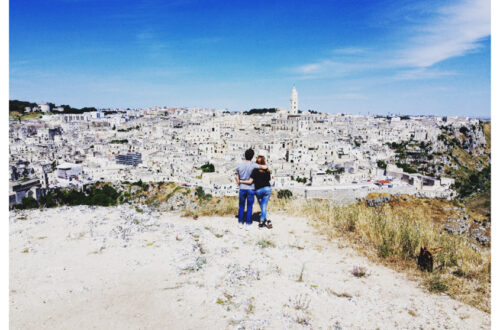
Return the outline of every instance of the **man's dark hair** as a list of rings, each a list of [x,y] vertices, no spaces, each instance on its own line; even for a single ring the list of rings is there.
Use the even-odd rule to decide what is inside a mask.
[[[251,161],[254,156],[254,151],[250,148],[245,151],[245,159]]]

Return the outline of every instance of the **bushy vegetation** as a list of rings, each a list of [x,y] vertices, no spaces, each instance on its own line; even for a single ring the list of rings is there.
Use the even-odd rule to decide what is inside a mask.
[[[337,169],[333,169],[335,170],[328,169],[324,172],[326,172],[326,174],[332,175],[344,173],[344,168],[341,168]]]
[[[197,187],[195,191],[196,195],[197,196],[200,203],[204,202],[205,201],[209,201],[212,199],[212,195],[210,194],[205,193],[204,189],[201,187]]]
[[[451,164],[444,166],[445,175],[455,179],[454,189],[457,191],[459,199],[485,216],[490,217],[491,211],[491,159],[490,155],[491,145],[491,122],[487,121],[481,121],[480,125],[467,127],[463,126],[457,130],[463,138],[463,142],[455,137],[456,133],[454,128],[450,126],[440,126],[442,134],[437,138],[447,146],[448,150],[442,154],[447,157]],[[487,143],[484,147],[484,153],[477,153],[464,147],[473,137],[472,131],[477,131],[479,130],[483,132]]]
[[[215,168],[213,164],[208,162],[206,163],[199,168],[204,172],[202,173],[211,173],[215,172]]]
[[[121,132],[129,132],[129,131],[138,129],[141,127],[138,125],[136,126],[131,127],[124,129],[119,129],[116,131]]]
[[[257,109],[253,109],[246,111],[242,112],[246,115],[262,114],[267,113],[276,113],[277,109],[275,108],[261,108]]]
[[[14,208],[19,209],[27,209],[38,208],[38,204],[39,205],[35,198],[31,197],[27,197],[23,198],[20,204],[14,206]]]
[[[128,183],[132,186],[136,186],[141,187],[143,191],[147,191],[149,188],[149,184],[148,184],[144,182],[140,179],[137,181],[132,183]]]
[[[305,183],[307,182],[307,178],[303,177],[305,178],[302,178],[298,176],[296,177],[292,176],[291,179],[292,180],[296,181],[300,183]]]
[[[492,190],[491,189],[491,166],[489,165],[480,171],[470,171],[466,177],[456,182],[455,187],[458,193],[461,198],[467,197],[473,194]]]
[[[35,103],[27,101],[9,100],[9,112],[13,112],[24,113],[27,106],[31,108],[39,106]],[[57,113],[79,114],[86,112],[97,111],[96,107],[84,107],[80,109],[78,108],[74,108],[68,105],[60,105],[63,109],[63,111]],[[53,103],[48,103],[51,110],[58,106]]]
[[[115,189],[107,184],[100,187],[93,186],[84,191],[80,191],[73,189],[67,190],[59,189],[40,198],[40,207],[53,207],[66,205],[69,206],[84,205],[107,206],[112,206],[117,204],[120,193]]]
[[[113,140],[112,140],[108,143],[115,144],[127,144],[129,142],[128,139],[115,139]]]
[[[64,110],[60,113],[75,114],[80,114],[86,112],[94,112],[98,110],[94,107],[90,107],[76,108],[71,107],[68,105],[61,105],[61,108],[62,106]]]
[[[31,107],[29,108],[37,107],[37,104],[32,102],[15,100],[9,100],[9,112],[15,112],[24,113],[26,107]]]
[[[377,162],[377,166],[380,168],[385,169],[387,168],[387,163],[382,160],[378,160]]]
[[[396,165],[398,167],[402,169],[403,169],[404,172],[409,173],[417,173],[417,171],[414,167],[409,164],[397,162]]]
[[[286,189],[282,189],[284,190],[279,190],[277,194],[278,199],[290,199],[293,195],[293,194],[290,190]]]

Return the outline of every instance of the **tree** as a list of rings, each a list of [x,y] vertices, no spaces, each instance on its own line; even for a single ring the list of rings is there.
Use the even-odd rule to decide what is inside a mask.
[[[210,194],[206,194],[203,188],[201,187],[197,187],[196,190],[196,197],[197,195],[200,202],[205,201],[209,201],[212,199],[212,195]]]
[[[199,168],[204,172],[202,173],[210,173],[215,172],[215,168],[214,165],[208,162],[206,163]]]
[[[37,106],[37,104],[26,101],[13,100],[9,100],[9,112],[16,112],[23,113],[25,112],[25,108],[28,107],[32,108]]]
[[[261,114],[270,113],[276,113],[277,109],[275,108],[260,108],[258,109],[252,109],[248,111],[244,111],[244,114],[247,115]]]
[[[380,168],[385,169],[387,168],[387,166],[386,162],[382,161],[383,160],[378,160],[377,162],[377,166]]]

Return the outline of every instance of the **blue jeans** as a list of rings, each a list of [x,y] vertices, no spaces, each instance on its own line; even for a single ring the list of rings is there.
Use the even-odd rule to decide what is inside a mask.
[[[244,222],[245,208],[245,202],[247,207],[246,214],[246,221],[247,225],[251,225],[252,221],[252,209],[254,201],[254,190],[252,189],[240,189],[239,194],[239,202],[238,219],[239,223],[243,224]]]
[[[270,186],[266,186],[259,189],[254,192],[257,197],[261,210],[260,218],[260,222],[266,221],[267,217],[267,208],[268,204],[271,194],[272,190]]]

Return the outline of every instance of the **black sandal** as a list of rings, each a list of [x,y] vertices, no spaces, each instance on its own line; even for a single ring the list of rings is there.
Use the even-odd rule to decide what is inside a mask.
[[[270,220],[266,220],[266,223],[265,221],[267,228],[271,229],[272,228],[273,228],[272,224]]]
[[[265,222],[259,222],[259,226],[258,224],[259,228],[263,228],[265,226]]]

